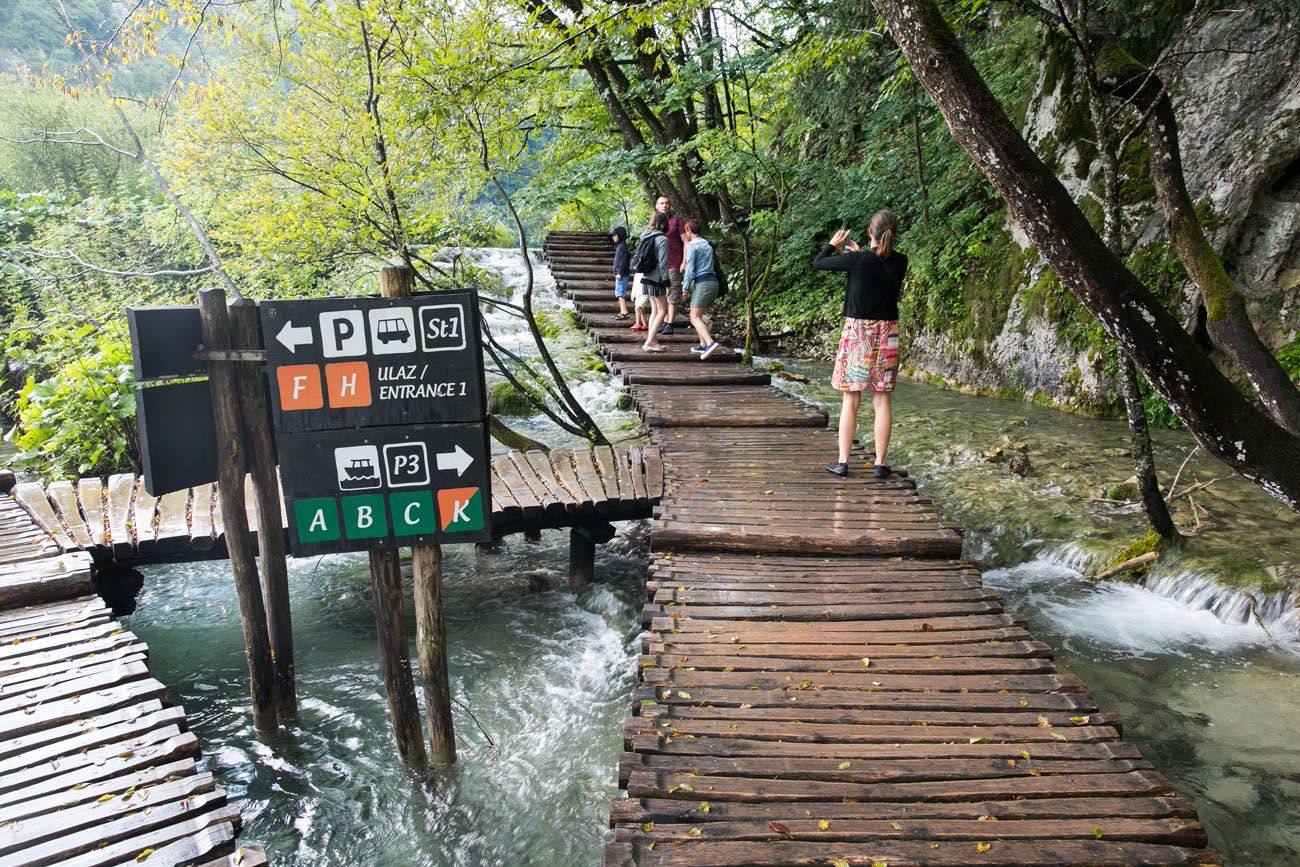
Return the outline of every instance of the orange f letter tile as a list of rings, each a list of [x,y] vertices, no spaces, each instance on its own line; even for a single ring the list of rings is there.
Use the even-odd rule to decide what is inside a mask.
[[[315,365],[293,365],[278,368],[277,372],[281,409],[283,411],[319,409],[323,407],[322,386],[319,367]]]

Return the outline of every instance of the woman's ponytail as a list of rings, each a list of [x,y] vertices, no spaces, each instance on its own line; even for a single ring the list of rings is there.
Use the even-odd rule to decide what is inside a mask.
[[[875,253],[882,258],[889,258],[893,251],[895,242],[898,232],[898,224],[895,216],[891,211],[883,210],[876,213],[871,220],[869,231],[875,242]]]

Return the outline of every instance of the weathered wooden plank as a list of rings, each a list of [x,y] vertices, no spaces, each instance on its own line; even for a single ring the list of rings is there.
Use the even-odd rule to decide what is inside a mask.
[[[153,809],[188,799],[211,795],[216,790],[212,773],[190,775],[146,787],[125,788],[110,798],[59,810],[26,819],[20,823],[0,828],[0,856],[23,857],[26,863],[36,863],[40,852],[32,847],[87,830],[149,807]],[[82,850],[86,847],[61,840],[63,858]],[[218,806],[225,801],[224,792],[215,802]],[[201,808],[204,804],[191,804],[191,809]],[[95,839],[96,847],[101,840]]]
[[[1213,867],[1222,863],[1217,855],[1198,849],[1145,843],[1055,839],[1028,841],[998,841],[982,852],[975,843],[941,845],[937,850],[927,841],[877,841],[864,846],[849,843],[775,842],[690,842],[650,848],[651,842],[607,844],[605,867],[625,867],[632,864],[650,867],[797,867],[831,864],[838,859],[853,867],[869,867],[877,863],[905,865],[948,865],[959,867],[1073,867],[1078,864],[1093,867],[1133,867],[1137,865],[1193,865],[1197,867]]]
[[[597,446],[592,453],[608,500],[627,499],[621,490],[613,450],[608,446]]]
[[[157,534],[156,523],[157,499],[145,491],[142,479],[137,486],[132,513],[132,527],[135,535],[136,547],[136,554],[143,557],[152,556],[157,553]]]
[[[208,483],[194,488],[191,495],[189,521],[190,543],[191,549],[197,552],[207,552],[213,548],[215,541],[213,512],[214,504],[214,484]]]
[[[193,776],[197,770],[193,758],[186,757],[179,760],[146,766],[115,776],[106,776],[82,787],[24,799],[0,807],[0,824],[30,820],[80,806],[107,802],[99,800],[106,795],[117,796],[132,788],[140,790],[171,780]]]
[[[642,454],[647,494],[652,503],[658,503],[663,497],[665,477],[661,450],[657,445],[644,448]]]
[[[192,538],[188,520],[191,491],[187,489],[165,494],[159,499],[157,507],[158,524],[156,545],[160,554],[165,555],[182,552],[190,547]]]
[[[47,490],[47,496],[54,506],[58,517],[75,544],[75,548],[84,549],[89,548],[93,544],[89,527],[81,513],[74,484],[68,481],[59,481],[50,485]]]
[[[27,512],[37,526],[51,537],[63,551],[73,550],[77,547],[75,542],[63,527],[41,485],[29,482],[17,484],[13,491],[13,497]]]
[[[132,556],[135,550],[135,539],[131,529],[131,519],[136,483],[135,475],[127,474],[116,474],[109,477],[107,495],[107,513],[108,531],[113,547],[114,557],[125,558]]]
[[[77,483],[77,498],[91,537],[91,543],[96,546],[103,546],[107,537],[107,530],[104,507],[104,486],[100,478],[80,478]]]

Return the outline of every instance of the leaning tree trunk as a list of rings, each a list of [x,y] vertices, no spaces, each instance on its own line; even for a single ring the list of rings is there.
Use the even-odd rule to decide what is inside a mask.
[[[921,82],[945,118],[956,139],[1005,200],[1016,220],[1061,280],[1130,357],[1203,446],[1291,508],[1300,510],[1300,440],[1251,405],[1158,301],[1105,244],[1061,184],[1021,136],[971,62],[932,0],[876,0],[875,5]]]

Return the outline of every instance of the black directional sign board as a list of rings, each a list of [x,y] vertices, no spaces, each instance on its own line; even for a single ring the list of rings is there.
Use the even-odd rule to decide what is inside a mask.
[[[410,425],[282,435],[279,439],[281,470],[291,532],[291,547],[296,555],[416,545],[486,541],[490,540],[490,473],[485,425],[477,424]]]
[[[458,291],[396,299],[369,298],[263,302],[259,307],[270,376],[275,430],[291,432],[403,424],[482,421],[486,416],[476,294]]]
[[[396,299],[372,298],[264,302],[259,307],[279,459],[290,527],[290,547],[295,556],[402,546],[490,540],[491,497],[486,405],[476,293],[458,291]]]

